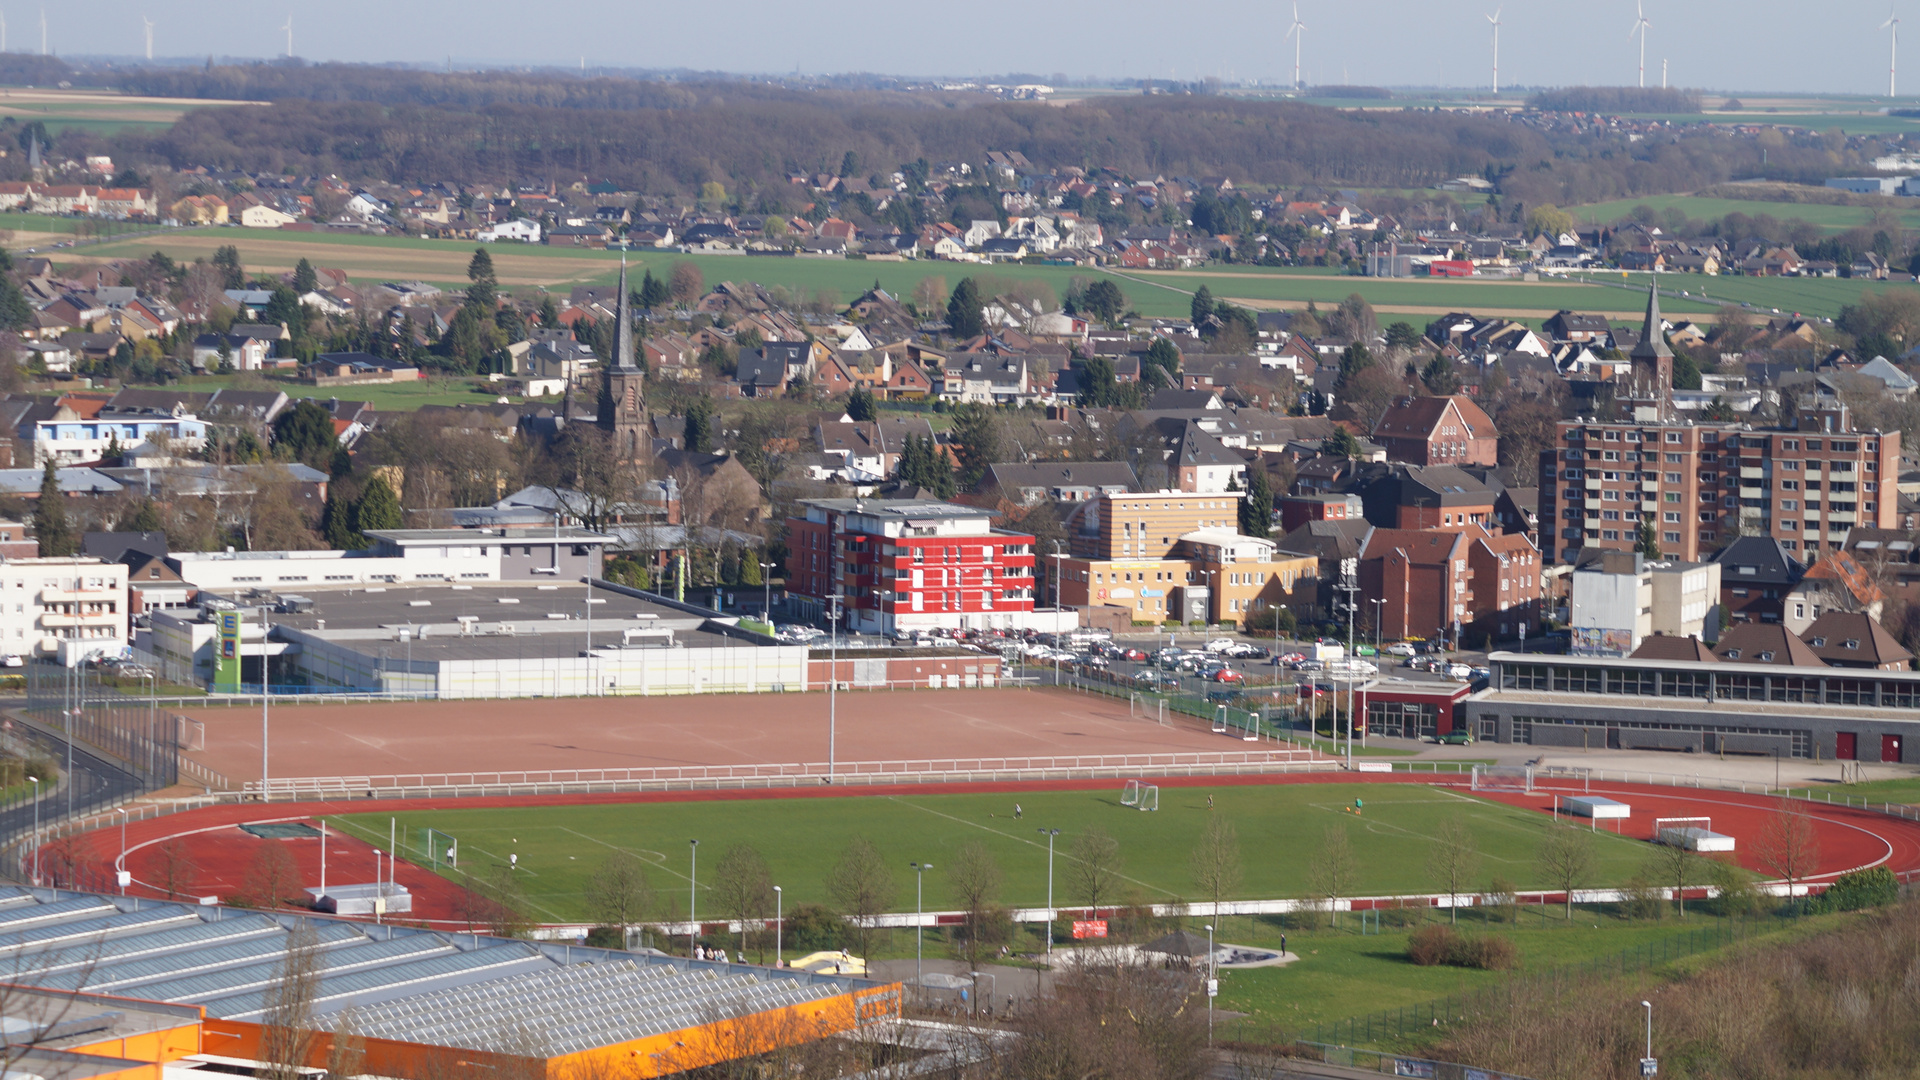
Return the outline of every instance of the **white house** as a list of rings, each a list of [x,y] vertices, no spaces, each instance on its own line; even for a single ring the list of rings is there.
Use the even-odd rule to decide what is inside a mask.
[[[101,461],[112,447],[130,451],[154,439],[161,439],[175,452],[203,449],[206,443],[206,424],[191,414],[170,416],[161,414],[149,415],[108,414],[94,419],[81,418],[64,407],[55,419],[36,422],[34,430],[34,462],[37,467],[52,459],[61,465]]]
[[[987,240],[1002,236],[1002,228],[998,220],[974,220],[961,238],[966,248],[977,248]]]
[[[252,205],[241,211],[239,222],[243,227],[254,228],[277,228],[294,223],[297,219],[292,216],[272,207],[264,205]]]
[[[380,200],[362,191],[351,197],[345,207],[346,212],[363,219],[369,219],[387,212],[389,207]]]
[[[41,557],[5,560],[0,569],[0,654],[45,656],[73,666],[92,656],[118,657],[125,653],[127,641],[128,566],[89,557]]]
[[[504,240],[538,243],[542,235],[541,226],[536,222],[524,218],[484,227],[476,233],[476,239],[482,242],[492,242]]]

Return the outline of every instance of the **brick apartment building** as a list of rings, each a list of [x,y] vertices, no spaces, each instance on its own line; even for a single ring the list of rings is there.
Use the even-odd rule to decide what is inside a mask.
[[[1388,460],[1419,465],[1478,465],[1493,466],[1498,464],[1498,432],[1493,421],[1479,405],[1464,395],[1442,397],[1400,397],[1382,414],[1373,431],[1371,440],[1385,449]]]
[[[1377,608],[1380,632],[1386,640],[1443,637],[1458,642],[1462,635],[1500,640],[1538,632],[1540,610],[1542,557],[1524,535],[1493,532],[1477,524],[1458,529],[1372,529],[1362,544],[1359,567],[1361,617],[1366,618]]]
[[[1632,374],[1615,398],[1632,418],[1621,420],[1578,419],[1559,423],[1555,448],[1541,455],[1539,519],[1542,552],[1552,561],[1572,564],[1583,546],[1627,551],[1634,548],[1643,519],[1653,517],[1662,556],[1694,562],[1738,536],[1768,536],[1799,558],[1842,549],[1848,531],[1857,526],[1894,527],[1898,519],[1897,490],[1900,432],[1856,431],[1848,408],[1830,398],[1816,398],[1779,428],[1757,429],[1739,423],[1699,423],[1676,418],[1670,398],[1672,355],[1664,341],[1656,295],[1650,295],[1641,341],[1632,352]]]
[[[786,568],[790,591],[824,605],[835,592],[841,593],[846,628],[860,632],[892,634],[897,630],[1019,628],[1035,625],[1034,539],[1031,535],[994,529],[988,510],[929,500],[821,499],[804,501],[806,516],[787,519],[790,551]],[[1051,629],[1058,619],[1041,620]]]

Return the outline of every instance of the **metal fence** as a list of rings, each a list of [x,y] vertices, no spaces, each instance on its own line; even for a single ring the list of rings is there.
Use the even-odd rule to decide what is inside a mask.
[[[1499,1072],[1452,1062],[1311,1041],[1297,1041],[1279,1049],[1291,1060],[1313,1062],[1357,1071],[1374,1072],[1397,1077],[1420,1077],[1435,1080],[1528,1080],[1519,1074]],[[1226,1075],[1271,1076],[1287,1075],[1288,1070],[1272,1060],[1254,1060],[1238,1062],[1230,1056]],[[1235,1071],[1236,1063],[1245,1067]]]

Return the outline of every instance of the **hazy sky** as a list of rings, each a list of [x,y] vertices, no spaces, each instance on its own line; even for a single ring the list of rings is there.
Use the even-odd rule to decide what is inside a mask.
[[[725,4],[634,4],[587,0],[561,5],[401,5],[341,0],[322,9],[269,4],[228,6],[211,20],[205,4],[178,0],[98,0],[46,7],[50,46],[58,54],[137,54],[142,48],[142,15],[155,20],[155,55],[278,55],[284,50],[283,21],[293,11],[295,52],[311,60],[443,62],[449,50],[456,62],[586,64],[781,73],[867,71],[914,75],[967,75],[1017,71],[1085,77],[1223,78],[1286,81],[1292,74],[1294,47],[1284,39],[1291,8],[1279,0],[1203,0],[1197,3],[987,0],[959,4],[849,5],[740,0]],[[1299,17],[1308,27],[1301,67],[1310,84],[1488,86],[1492,36],[1485,16],[1504,6],[1500,36],[1501,84],[1506,85],[1633,84],[1638,63],[1633,1],[1302,0]],[[1885,93],[1889,35],[1875,29],[1889,14],[1884,0],[1648,0],[1647,86],[1659,86],[1661,59],[1668,59],[1670,85],[1742,90]],[[0,2],[12,49],[37,49],[39,9]],[[1920,52],[1907,83],[1920,92]],[[1920,3],[1908,28],[1920,34]]]

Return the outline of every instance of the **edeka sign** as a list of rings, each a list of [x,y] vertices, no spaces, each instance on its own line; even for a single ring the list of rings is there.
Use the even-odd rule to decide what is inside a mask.
[[[1108,934],[1108,924],[1106,920],[1077,920],[1072,923],[1072,938],[1078,940],[1093,938],[1106,938]]]
[[[214,690],[235,693],[239,692],[241,684],[241,642],[242,614],[235,609],[219,613]]]

